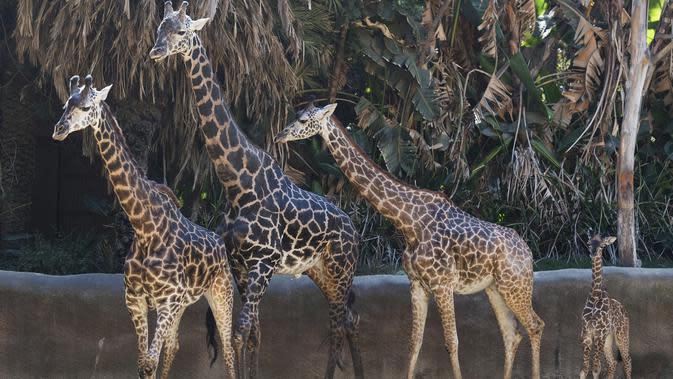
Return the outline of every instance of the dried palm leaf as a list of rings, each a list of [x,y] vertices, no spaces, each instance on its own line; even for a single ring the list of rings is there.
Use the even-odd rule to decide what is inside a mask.
[[[516,11],[522,34],[523,32],[532,31],[535,27],[536,17],[536,13],[535,0],[516,0]]]
[[[478,28],[478,30],[482,33],[478,40],[482,47],[482,54],[495,58],[497,54],[497,44],[496,33],[497,13],[495,4],[495,0],[489,0],[487,7],[482,16],[482,21]]]
[[[485,114],[489,114],[494,116],[503,115],[506,113],[511,117],[513,106],[510,90],[505,83],[501,81],[499,77],[495,73],[490,76],[489,82],[480,101],[475,109],[481,118],[484,118]]]
[[[129,98],[161,104],[172,108],[174,127],[161,128],[158,142],[169,148],[167,159],[174,162],[184,163],[195,173],[209,174],[210,166],[204,147],[194,139],[197,122],[195,101],[181,63],[175,58],[159,65],[147,57],[156,37],[156,27],[161,20],[162,2],[157,0],[120,1],[108,0],[18,0],[17,27],[14,33],[18,57],[26,58],[40,70],[39,82],[48,83],[47,78],[51,79],[59,97],[64,101],[68,95],[66,78],[75,73],[91,73],[99,81],[116,85],[112,95],[117,101]],[[213,66],[223,77],[222,87],[225,98],[230,100],[233,108],[254,122],[269,125],[267,138],[285,125],[286,105],[294,95],[298,85],[293,69],[302,42],[297,31],[298,25],[288,5],[288,0],[279,1],[263,0],[252,2],[245,0],[193,0],[191,9],[193,17],[213,17],[201,35]]]

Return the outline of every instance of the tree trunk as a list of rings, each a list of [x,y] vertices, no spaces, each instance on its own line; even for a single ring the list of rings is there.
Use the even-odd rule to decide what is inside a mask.
[[[625,90],[626,101],[623,121],[622,121],[617,180],[618,186],[618,221],[619,261],[620,265],[634,267],[639,263],[636,252],[636,239],[634,201],[634,161],[636,142],[640,122],[640,113],[645,81],[650,64],[649,51],[647,45],[647,17],[648,1],[632,0],[630,44],[629,48],[630,64]]]

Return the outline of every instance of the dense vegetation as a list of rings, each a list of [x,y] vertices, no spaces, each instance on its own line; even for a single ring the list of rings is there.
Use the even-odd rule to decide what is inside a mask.
[[[369,155],[399,178],[420,187],[446,192],[458,205],[478,217],[515,228],[525,237],[538,259],[582,262],[588,231],[616,234],[617,202],[616,171],[629,61],[630,2],[621,0],[402,0],[357,2],[334,0],[262,0],[252,5],[242,0],[223,1],[192,1],[192,13],[213,18],[203,37],[234,110],[249,136],[285,164],[286,172],[303,186],[334,199],[347,210],[361,230],[365,244],[362,260],[367,270],[396,270],[403,242],[392,226],[354,193],[318,139],[291,144],[289,148],[273,145],[270,138],[308,102],[338,101],[337,115]],[[214,230],[225,202],[196,131],[193,99],[174,60],[159,67],[147,59],[159,18],[161,1],[147,0],[132,2],[81,0],[77,6],[54,0],[18,0],[13,53],[41,72],[36,80],[56,104],[66,96],[65,77],[89,67],[96,79],[115,84],[114,96],[120,104],[144,104],[153,111],[157,135],[135,143],[145,154],[149,172],[176,188],[189,217]],[[648,39],[654,68],[646,83],[635,157],[635,204],[639,255],[649,262],[673,255],[672,191],[673,125],[668,118],[673,104],[673,55],[670,43],[672,5],[665,0],[649,0]],[[100,270],[104,262],[93,260],[90,268]],[[125,131],[135,126],[124,123]]]

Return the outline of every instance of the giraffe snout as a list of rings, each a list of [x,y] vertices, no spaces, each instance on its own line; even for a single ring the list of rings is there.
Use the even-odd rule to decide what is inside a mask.
[[[62,141],[66,138],[68,133],[67,132],[68,128],[67,127],[64,123],[60,122],[55,125],[55,126],[52,138],[57,141]]]
[[[165,57],[167,52],[167,51],[166,47],[162,46],[157,46],[155,45],[151,50],[149,54],[150,58],[154,60],[159,60]]]

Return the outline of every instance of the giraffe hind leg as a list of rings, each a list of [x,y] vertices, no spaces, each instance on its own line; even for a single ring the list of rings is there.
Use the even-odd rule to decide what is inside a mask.
[[[521,335],[518,331],[516,317],[512,311],[506,305],[502,297],[492,285],[485,290],[492,307],[495,313],[503,338],[505,353],[505,361],[503,379],[511,379],[513,364],[517,349],[522,339]]]
[[[613,349],[614,339],[612,333],[609,333],[604,343],[603,347],[604,355],[606,360],[607,368],[607,372],[606,379],[613,379],[615,375],[616,367],[616,360],[614,356]]]
[[[527,333],[530,341],[531,349],[531,364],[532,372],[531,377],[534,379],[540,379],[540,349],[541,339],[545,324],[543,320],[537,315],[532,306],[532,266],[530,276],[523,278],[514,284],[508,284],[507,286],[497,285],[498,291],[503,298],[506,304],[523,326]]]
[[[359,336],[358,332],[359,320],[359,315],[352,309],[352,305],[355,300],[355,295],[351,290],[347,306],[347,310],[348,312],[346,324],[346,334],[353,363],[354,369],[354,374],[357,379],[364,378],[364,371],[362,363],[361,354],[359,347]]]
[[[232,329],[233,295],[232,285],[228,277],[229,273],[225,271],[215,279],[214,283],[205,295],[210,306],[215,320],[222,344],[222,353],[226,368],[227,376],[231,379],[236,378],[234,352],[231,341]]]
[[[617,346],[622,359],[625,375],[627,379],[631,379],[632,371],[632,362],[629,350],[629,320],[625,316],[624,324],[618,328],[615,334]]]
[[[449,352],[453,373],[453,379],[461,379],[462,377],[458,356],[458,340],[455,317],[454,297],[453,288],[447,284],[433,289],[433,294],[438,307],[443,327],[446,350]]]
[[[325,378],[333,378],[336,366],[343,370],[343,343],[347,338],[352,360],[354,375],[358,379],[363,377],[362,363],[360,354],[358,332],[357,334],[358,320],[357,315],[352,309],[352,305],[355,299],[352,289],[352,285],[357,257],[357,245],[348,236],[339,241],[328,244],[322,260],[305,272],[320,289],[327,300],[329,305],[330,331],[329,330],[330,349],[326,371]]]
[[[591,362],[591,356],[593,344],[592,338],[590,332],[585,325],[582,330],[581,337],[582,346],[583,350],[583,356],[582,367],[580,373],[580,379],[585,379],[589,371],[590,366]]]

